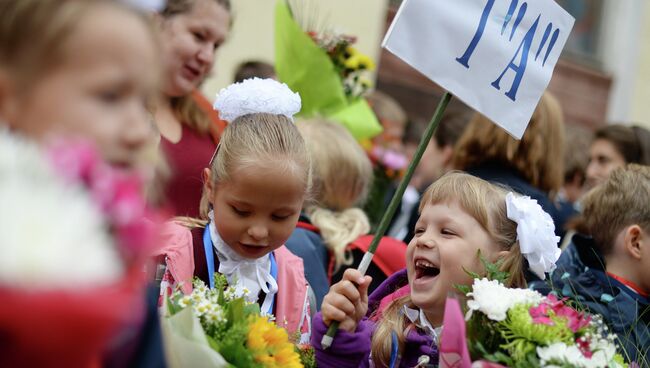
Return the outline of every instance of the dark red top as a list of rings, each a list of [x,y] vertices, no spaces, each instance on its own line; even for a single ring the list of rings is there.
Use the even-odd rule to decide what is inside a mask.
[[[216,148],[215,144],[209,135],[202,135],[183,124],[181,140],[175,144],[162,137],[161,146],[171,170],[171,176],[166,188],[166,198],[175,216],[182,216],[199,217],[199,206],[203,188],[202,171],[209,166],[209,162]]]
[[[228,123],[219,119],[217,111],[213,110],[209,101],[198,91],[194,91],[192,95],[193,99],[204,111],[209,116],[213,123],[208,134],[201,134],[189,128],[186,124],[182,124],[182,133],[181,140],[175,144],[162,137],[161,142],[161,147],[171,169],[171,176],[167,185],[165,193],[168,203],[176,216],[182,216],[199,217],[199,208],[203,187],[202,175],[203,169],[209,167],[209,162],[216,149],[219,138]]]

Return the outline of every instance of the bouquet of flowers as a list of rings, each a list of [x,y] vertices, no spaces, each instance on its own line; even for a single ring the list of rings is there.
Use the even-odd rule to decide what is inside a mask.
[[[155,234],[153,224],[145,219],[149,213],[143,200],[140,177],[113,168],[101,160],[92,146],[82,142],[63,142],[45,149],[5,131],[0,131],[0,248],[0,320],[3,332],[3,349],[8,349],[0,355],[0,366],[47,366],[55,363],[62,366],[85,366],[96,363],[120,327],[138,324],[142,318],[143,280],[140,261],[146,256]]]
[[[330,58],[343,83],[345,95],[350,99],[361,97],[372,86],[372,82],[364,75],[366,71],[372,71],[375,67],[374,63],[367,55],[363,54],[352,46],[356,41],[355,37],[332,31],[319,33],[315,31],[308,31],[307,33],[318,46],[325,51]]]
[[[480,359],[486,362],[484,366],[531,367],[627,367],[621,355],[616,352],[616,336],[610,333],[600,317],[580,312],[552,294],[544,297],[536,291],[525,289],[506,288],[500,281],[476,278],[468,295],[466,321],[466,339],[469,352],[474,359]],[[448,319],[447,314],[454,315],[446,310],[441,347],[441,367],[448,367],[450,351],[463,351],[448,347],[459,323]],[[480,362],[474,365],[481,366]]]
[[[279,80],[287,84],[294,91],[299,92],[302,102],[302,108],[299,115],[304,117],[323,116],[342,123],[357,139],[370,139],[381,132],[382,128],[363,95],[372,86],[365,74],[374,68],[374,64],[370,58],[358,52],[352,45],[357,39],[337,32],[316,30],[309,26],[302,27],[297,21],[292,10],[286,1],[278,1],[276,9],[275,29],[276,63],[275,67]]]
[[[184,295],[179,289],[166,299],[164,310],[163,328],[169,366],[183,367],[302,367],[301,358],[294,344],[290,342],[286,330],[277,326],[266,316],[261,315],[259,307],[256,303],[248,303],[245,298],[247,290],[239,290],[228,286],[225,276],[215,273],[215,289],[210,289],[200,280],[193,281],[193,292],[189,295]]]

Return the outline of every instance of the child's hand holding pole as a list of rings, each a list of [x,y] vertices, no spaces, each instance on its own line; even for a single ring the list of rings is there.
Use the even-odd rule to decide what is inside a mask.
[[[329,326],[334,321],[340,322],[338,328],[352,333],[355,332],[358,322],[366,315],[368,308],[368,288],[372,280],[371,276],[365,276],[355,269],[347,269],[344,274],[342,280],[331,287],[328,293],[324,298],[321,308],[322,317],[325,324]]]

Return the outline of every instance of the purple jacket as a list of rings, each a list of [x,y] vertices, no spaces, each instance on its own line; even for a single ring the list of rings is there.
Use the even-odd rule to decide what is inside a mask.
[[[325,351],[321,347],[321,340],[327,330],[327,326],[323,322],[321,313],[317,313],[313,319],[313,326],[311,342],[315,350],[316,360],[319,367],[333,367],[338,368],[355,367],[369,367],[370,363],[371,338],[375,328],[375,322],[369,318],[380,306],[381,301],[389,296],[408,283],[405,269],[396,273],[383,282],[369,297],[369,305],[367,314],[359,323],[355,332],[351,333],[339,330],[331,347]],[[427,355],[431,358],[431,363],[438,363],[438,349],[432,338],[418,329],[411,329],[407,336],[405,348],[401,353],[400,367],[415,367],[420,356]]]

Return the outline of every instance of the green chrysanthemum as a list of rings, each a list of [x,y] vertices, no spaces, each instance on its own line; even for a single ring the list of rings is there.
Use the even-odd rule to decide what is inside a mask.
[[[536,346],[544,346],[556,342],[562,342],[571,345],[574,343],[574,335],[566,323],[564,319],[556,316],[551,312],[549,316],[554,323],[551,325],[534,323],[529,312],[530,305],[516,305],[508,311],[507,319],[499,323],[503,329],[502,334],[503,338],[508,342],[501,347],[508,351],[515,360],[520,359],[525,359],[525,356],[535,351]]]

